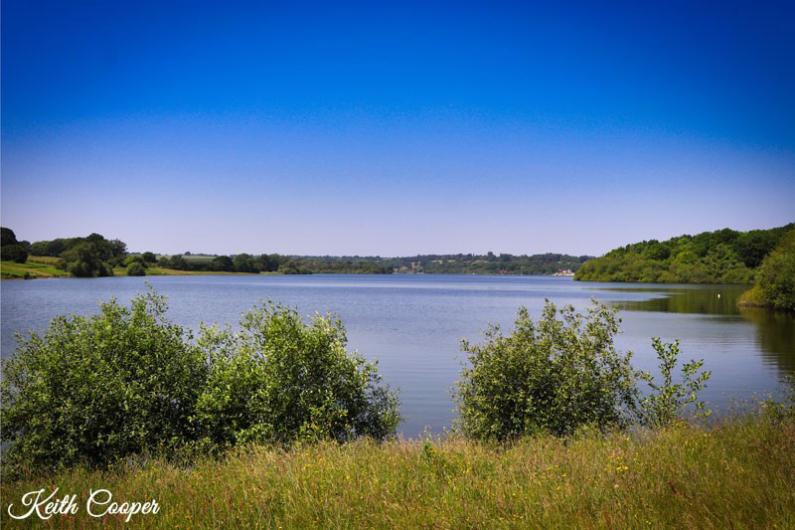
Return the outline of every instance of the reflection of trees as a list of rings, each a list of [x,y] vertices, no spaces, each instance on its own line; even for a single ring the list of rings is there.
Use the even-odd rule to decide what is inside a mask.
[[[737,301],[746,288],[735,286],[711,286],[697,289],[659,290],[654,292],[665,296],[639,301],[622,301],[615,303],[619,308],[629,310],[683,313],[691,313],[721,315],[738,315]]]
[[[757,333],[757,338],[765,361],[776,364],[781,372],[785,374],[795,374],[795,318],[784,313],[754,308],[743,308],[739,311],[744,319],[754,322]]]
[[[774,364],[782,374],[795,374],[795,317],[784,313],[754,308],[738,308],[737,303],[741,294],[745,291],[747,287],[737,286],[705,286],[697,288],[678,288],[666,289],[642,288],[610,289],[611,291],[644,292],[655,297],[647,300],[635,301],[618,301],[613,303],[624,310],[706,314],[715,315],[741,315],[743,319],[753,323],[762,357],[764,362]]]

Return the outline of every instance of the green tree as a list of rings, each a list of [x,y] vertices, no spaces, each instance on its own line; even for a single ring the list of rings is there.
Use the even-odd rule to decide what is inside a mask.
[[[229,256],[218,256],[212,259],[210,266],[210,270],[217,271],[234,271],[234,264],[232,260]]]
[[[621,353],[615,349],[613,340],[620,327],[615,310],[594,301],[586,316],[576,313],[570,305],[559,311],[555,305],[546,301],[541,319],[536,323],[532,321],[526,308],[520,308],[512,334],[504,335],[498,325],[491,325],[487,331],[484,344],[475,345],[463,340],[461,349],[468,353],[469,365],[464,368],[457,390],[461,429],[471,438],[502,441],[542,431],[560,435],[570,434],[582,425],[591,424],[603,429],[625,425],[632,419],[637,403],[636,375],[630,364],[631,353]]]
[[[366,435],[378,439],[393,435],[399,420],[396,395],[381,384],[376,365],[366,361],[358,353],[346,351],[346,332],[339,319],[317,315],[307,325],[294,310],[268,303],[243,316],[240,333],[205,327],[199,342],[211,360],[211,369],[206,386],[198,402],[197,416],[205,436],[217,447],[252,441],[287,443],[297,440],[333,439],[343,441]]]
[[[153,252],[147,251],[142,254],[143,261],[149,264],[153,264],[157,262],[157,257]]]
[[[127,276],[146,276],[146,267],[142,261],[135,261],[127,265]]]
[[[200,349],[189,344],[190,332],[167,321],[165,300],[152,292],[135,297],[128,309],[113,301],[101,305],[100,314],[90,317],[75,316],[55,318],[44,333],[20,337],[16,355],[3,361],[2,400],[2,439],[7,446],[3,464],[17,470],[24,468],[48,469],[81,463],[104,465],[118,458],[145,451],[172,448],[196,437],[191,418],[208,369]]]
[[[757,274],[757,286],[766,305],[778,310],[795,311],[795,229],[792,229],[781,241],[777,247],[765,258]]]

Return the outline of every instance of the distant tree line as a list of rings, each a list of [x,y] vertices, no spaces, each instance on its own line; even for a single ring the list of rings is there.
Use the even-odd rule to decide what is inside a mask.
[[[589,281],[647,282],[672,283],[724,283],[747,284],[753,283],[757,270],[765,258],[779,243],[787,232],[795,226],[795,222],[785,226],[766,230],[755,230],[744,232],[727,229],[693,235],[684,235],[664,241],[650,240],[632,244],[612,250],[603,256],[586,262],[576,273],[575,279]]]
[[[589,257],[558,254],[520,255],[502,254],[496,255],[490,252],[486,255],[466,254],[442,255],[422,255],[406,257],[352,256],[291,256],[276,254],[264,254],[260,255],[240,254],[229,256],[196,255],[188,253],[182,255],[162,256],[158,261],[158,265],[171,269],[197,271],[258,272],[276,272],[289,274],[337,273],[386,274],[397,272],[464,274],[520,274],[529,275],[550,274],[567,269],[575,272]]]
[[[173,255],[157,255],[152,252],[128,253],[125,243],[117,239],[109,240],[97,233],[84,237],[61,238],[31,243],[17,241],[12,230],[3,227],[3,260],[26,260],[28,255],[58,258],[56,266],[78,277],[112,276],[114,267],[125,267],[128,275],[137,276],[145,275],[150,267],[154,266],[181,271],[302,274],[327,273],[366,274],[417,273],[543,275],[565,270],[575,271],[592,257],[550,253],[533,255],[493,254],[434,254],[399,257],[359,256],[295,256],[272,253],[221,255],[196,254],[189,252]]]

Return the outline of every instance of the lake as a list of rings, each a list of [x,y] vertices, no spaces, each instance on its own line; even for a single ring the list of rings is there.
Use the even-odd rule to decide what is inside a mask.
[[[685,359],[702,358],[713,375],[702,397],[719,414],[766,396],[781,397],[785,375],[795,372],[795,318],[756,310],[737,310],[736,301],[744,287],[675,285],[583,283],[566,278],[542,277],[435,275],[357,275],[253,276],[188,276],[118,277],[94,279],[57,279],[2,282],[2,357],[13,355],[16,331],[43,330],[54,316],[67,313],[96,314],[99,302],[115,296],[125,304],[149,282],[158,292],[168,297],[170,319],[197,330],[200,322],[236,324],[242,312],[262,301],[273,300],[296,308],[303,314],[334,312],[342,318],[348,330],[350,348],[359,350],[366,358],[377,359],[386,383],[399,389],[403,421],[399,431],[412,438],[427,429],[438,434],[452,425],[455,415],[451,392],[465,357],[458,347],[462,337],[478,342],[490,321],[510,328],[518,306],[524,305],[537,318],[546,299],[584,309],[592,298],[620,306],[624,332],[617,339],[618,347],[636,352],[633,362],[637,368],[653,370],[656,362],[649,338],[656,335],[667,341],[680,338]]]

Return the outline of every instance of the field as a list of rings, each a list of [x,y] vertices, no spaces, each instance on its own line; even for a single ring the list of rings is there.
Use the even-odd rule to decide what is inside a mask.
[[[30,256],[26,263],[18,263],[11,261],[4,261],[0,262],[0,276],[3,278],[17,278],[21,279],[28,275],[28,278],[41,278],[64,277],[68,276],[67,272],[56,268],[55,264],[59,258],[39,256]]]
[[[0,261],[0,276],[4,279],[25,279],[26,275],[28,279],[33,279],[63,277],[69,277],[69,273],[55,267],[59,258],[43,256],[29,256],[27,263],[18,263],[11,261]],[[172,269],[155,266],[149,266],[146,274],[151,276],[160,275],[249,275],[252,273],[223,272],[219,271],[189,271]],[[114,267],[114,276],[126,276],[127,272],[125,267]]]
[[[455,439],[444,441],[398,441],[380,445],[370,442],[310,445],[287,451],[257,447],[236,453],[221,461],[208,459],[190,467],[176,467],[155,459],[102,472],[79,469],[3,485],[3,503],[13,502],[29,490],[59,486],[61,494],[76,493],[82,506],[78,515],[49,521],[51,527],[68,528],[99,522],[84,515],[88,488],[108,488],[117,500],[156,500],[161,507],[157,515],[136,515],[127,526],[161,528],[679,528],[795,528],[795,419],[761,415],[734,418],[708,428],[681,424],[658,432],[608,435],[587,434],[568,440],[545,437],[527,439],[507,448]],[[123,528],[122,516],[106,518],[105,524]],[[28,520],[21,524],[39,526],[41,522]]]

